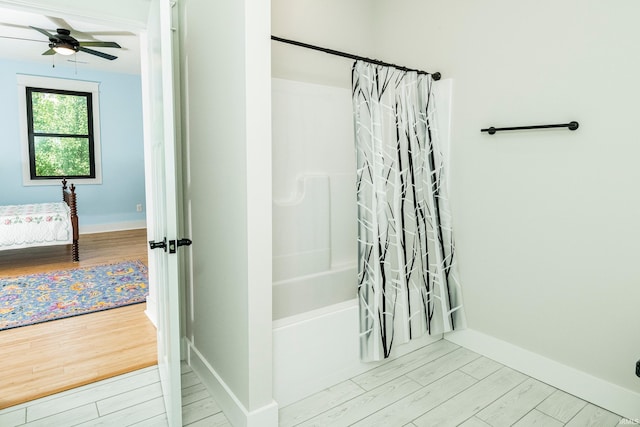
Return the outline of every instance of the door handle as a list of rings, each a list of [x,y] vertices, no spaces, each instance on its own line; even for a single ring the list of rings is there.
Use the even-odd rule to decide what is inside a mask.
[[[189,246],[193,243],[192,240],[191,240],[187,238],[182,238],[184,239],[179,239],[177,242],[177,246]]]
[[[169,253],[174,254],[172,253],[176,253],[176,248],[182,246],[189,246],[192,244],[192,240],[191,240],[187,238],[181,238],[183,239],[174,240],[170,240],[169,243]]]
[[[167,241],[166,237],[162,240],[164,241],[149,241],[149,245],[150,249],[155,249],[162,248],[166,253],[167,249]]]

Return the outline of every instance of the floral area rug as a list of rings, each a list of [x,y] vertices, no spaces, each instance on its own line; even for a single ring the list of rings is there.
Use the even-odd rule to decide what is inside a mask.
[[[139,261],[129,261],[121,263],[65,270],[47,273],[5,278],[0,277],[0,330],[8,329],[63,318],[144,302],[148,293],[148,273],[145,265]]]

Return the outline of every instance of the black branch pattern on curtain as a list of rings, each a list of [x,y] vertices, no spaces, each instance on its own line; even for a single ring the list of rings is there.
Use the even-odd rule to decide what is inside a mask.
[[[455,263],[455,251],[446,189],[443,153],[439,147],[434,121],[433,81],[430,76],[357,61],[352,69],[352,88],[357,165],[356,184],[358,208],[358,295],[360,307],[361,356],[363,360],[379,360],[390,356],[394,344],[402,343],[427,333],[436,334],[453,330],[463,325],[460,292]]]

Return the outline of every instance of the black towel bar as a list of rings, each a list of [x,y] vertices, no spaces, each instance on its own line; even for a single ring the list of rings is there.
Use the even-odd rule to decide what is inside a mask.
[[[481,132],[487,132],[492,135],[499,131],[524,130],[537,129],[566,127],[570,130],[574,130],[578,129],[579,125],[578,121],[570,121],[572,122],[561,124],[537,125],[528,126],[508,127],[499,128],[493,127],[482,129],[481,128]]]

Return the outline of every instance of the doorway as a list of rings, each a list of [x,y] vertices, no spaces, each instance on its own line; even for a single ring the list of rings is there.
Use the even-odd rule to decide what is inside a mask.
[[[126,310],[127,314],[115,311],[119,308],[95,314],[100,316],[64,319],[64,325],[54,322],[34,326],[30,331],[35,331],[33,336],[23,335],[25,328],[20,331],[3,331],[3,349],[8,349],[4,344],[8,342],[10,336],[16,337],[14,343],[18,360],[24,360],[24,354],[34,352],[35,343],[41,339],[37,337],[56,335],[58,343],[51,346],[51,354],[59,354],[64,342],[69,342],[66,338],[60,340],[61,334],[70,330],[84,337],[74,350],[75,354],[82,353],[95,354],[96,346],[88,343],[87,335],[100,336],[98,325],[107,327],[103,331],[111,330],[114,334],[124,337],[133,353],[145,354],[138,359],[125,362],[126,358],[122,358],[122,349],[113,344],[107,347],[111,348],[110,359],[121,361],[120,367],[106,375],[110,376],[147,366],[154,357],[157,363],[156,331],[143,309],[145,305],[141,304],[136,307],[132,306]],[[107,262],[128,257],[135,257],[147,261],[147,233],[145,229],[126,233],[104,233],[81,236],[81,266],[93,263]],[[65,261],[69,258],[59,246],[41,249],[31,249],[24,252],[26,258],[22,261],[23,269],[31,272],[76,267],[77,265],[66,266],[63,261],[55,259],[58,253]],[[79,368],[53,361],[53,356],[34,363],[29,369],[34,372],[49,373],[67,372],[78,378],[80,371],[91,371],[87,377],[76,382],[77,386],[105,378],[105,369],[99,367],[87,368]],[[89,16],[97,17],[101,13],[97,10],[89,10],[80,2],[72,7],[69,0],[65,9],[70,11],[67,16],[61,9],[54,13],[82,20],[85,12],[88,21],[94,21]],[[48,14],[50,5],[43,1],[32,1],[33,7],[21,7],[26,12]],[[111,11],[132,9],[130,2],[121,1],[122,7],[111,5]],[[1,274],[14,275],[17,270],[4,269],[0,266]],[[0,8],[13,6],[11,1],[0,1]],[[124,325],[130,325],[136,323],[137,328],[127,330]],[[133,340],[141,345],[136,351],[132,345]],[[5,405],[0,398],[0,407],[11,406],[17,402]],[[126,247],[131,252],[128,256],[121,251]],[[113,19],[114,27],[120,26],[118,19]],[[47,394],[54,393],[62,389],[47,390]],[[13,399],[17,397],[17,393],[8,393]],[[130,22],[123,18],[124,26],[128,26]],[[106,18],[100,18],[102,24],[107,23]],[[21,389],[33,388],[30,382],[29,387],[17,387]],[[10,260],[6,256],[3,252],[3,260]],[[111,246],[106,240],[114,240]],[[22,263],[12,257],[13,262]],[[33,259],[39,260],[36,266]],[[139,338],[132,337],[139,333]],[[106,363],[99,363],[103,368]],[[96,5],[98,9],[104,6]],[[96,248],[93,253],[91,247]],[[122,239],[127,242],[123,244]]]

